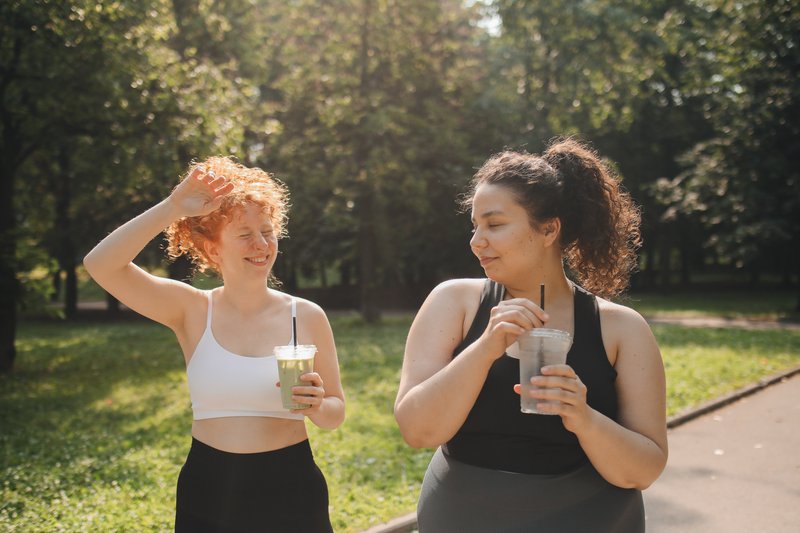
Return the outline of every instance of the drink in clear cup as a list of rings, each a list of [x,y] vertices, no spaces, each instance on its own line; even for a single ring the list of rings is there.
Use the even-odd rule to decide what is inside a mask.
[[[286,346],[275,346],[274,353],[276,357],[280,383],[282,404],[285,409],[304,409],[311,406],[309,404],[297,403],[292,400],[292,387],[297,386],[304,386],[310,383],[300,381],[300,376],[313,371],[313,365],[316,345],[288,345]]]
[[[525,413],[542,414],[553,414],[540,412],[536,407],[539,402],[548,403],[545,401],[532,398],[528,395],[529,391],[539,388],[532,385],[530,381],[533,376],[541,375],[541,367],[549,365],[562,364],[566,363],[567,354],[572,344],[572,336],[567,332],[560,330],[544,328],[535,328],[519,336],[517,341],[519,350],[521,394],[521,411]]]

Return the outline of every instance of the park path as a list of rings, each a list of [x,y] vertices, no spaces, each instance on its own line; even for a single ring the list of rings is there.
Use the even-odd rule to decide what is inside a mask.
[[[796,322],[739,318],[711,317],[682,317],[657,316],[644,316],[648,323],[653,324],[661,324],[678,325],[688,327],[734,328],[753,330],[791,330],[795,331],[800,330],[800,323]]]
[[[644,494],[647,517],[648,533],[677,533],[758,532],[763,533],[796,531],[800,522],[800,399],[800,373],[798,368],[775,384],[681,425],[669,431],[670,458],[664,473]]]

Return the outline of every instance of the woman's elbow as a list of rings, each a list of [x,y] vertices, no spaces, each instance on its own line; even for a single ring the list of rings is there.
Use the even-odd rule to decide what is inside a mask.
[[[82,263],[87,274],[97,281],[98,276],[102,276],[103,268],[103,261],[98,255],[96,249],[93,249],[84,256]]]
[[[395,416],[401,435],[406,443],[413,448],[419,449],[424,448],[435,448],[441,444],[433,433],[422,427],[408,416],[395,409]]]
[[[416,449],[433,448],[438,447],[439,443],[437,443],[435,439],[430,438],[423,435],[401,430],[401,434],[405,442],[411,447]]]
[[[642,491],[650,487],[660,476],[666,465],[666,457],[663,461],[649,469],[644,469],[636,475],[632,475],[620,480],[612,481],[612,484],[625,489],[634,489]]]
[[[83,259],[82,263],[87,273],[91,276],[95,266],[94,257],[91,250]]]

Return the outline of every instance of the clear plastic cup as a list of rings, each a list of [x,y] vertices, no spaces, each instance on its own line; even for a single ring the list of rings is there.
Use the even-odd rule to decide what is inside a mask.
[[[517,341],[518,347],[518,355],[520,363],[521,409],[522,413],[543,414],[552,414],[539,411],[537,405],[549,403],[543,400],[538,400],[529,396],[528,392],[540,388],[532,385],[530,381],[532,377],[540,375],[542,366],[561,364],[566,363],[567,354],[572,344],[572,336],[567,332],[560,330],[544,328],[535,328],[519,336]]]
[[[274,353],[277,363],[281,392],[282,406],[287,409],[306,409],[311,405],[292,401],[292,387],[297,386],[304,386],[309,384],[300,380],[300,376],[313,371],[314,356],[317,350],[315,345],[288,345],[284,346],[275,346]]]

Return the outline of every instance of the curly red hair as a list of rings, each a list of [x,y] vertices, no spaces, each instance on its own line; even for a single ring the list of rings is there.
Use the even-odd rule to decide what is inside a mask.
[[[216,240],[223,225],[232,220],[235,212],[249,204],[260,206],[270,219],[276,234],[279,238],[285,236],[285,230],[289,205],[289,196],[287,188],[270,174],[258,168],[246,167],[227,157],[210,157],[203,161],[191,163],[185,174],[181,176],[181,181],[199,167],[225,178],[234,185],[233,191],[225,195],[220,208],[206,215],[194,217],[185,217],[173,223],[166,230],[168,255],[172,258],[176,258],[184,254],[188,255],[199,271],[203,272],[208,269],[217,270],[216,266],[204,251],[204,242]]]

